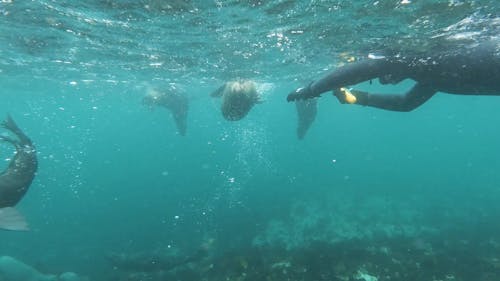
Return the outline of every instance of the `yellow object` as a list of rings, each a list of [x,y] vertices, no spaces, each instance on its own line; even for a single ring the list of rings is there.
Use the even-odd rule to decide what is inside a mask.
[[[356,103],[357,99],[356,96],[353,95],[349,89],[345,88],[340,88],[340,91],[344,94],[345,98],[345,101],[350,104],[352,104]]]
[[[349,54],[349,52],[343,52],[339,54],[339,57],[343,60],[350,63],[351,62],[352,62],[356,61],[356,57]]]

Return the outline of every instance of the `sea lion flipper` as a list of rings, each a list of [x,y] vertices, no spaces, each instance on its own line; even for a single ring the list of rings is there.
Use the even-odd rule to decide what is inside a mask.
[[[169,95],[169,103],[167,107],[171,112],[175,122],[178,132],[181,136],[185,136],[187,128],[187,118],[189,106],[189,101],[186,95],[177,93],[173,93]]]
[[[187,128],[187,110],[176,108],[177,109],[172,109],[172,115],[174,119],[178,132],[181,136],[185,136]]]
[[[15,146],[18,147],[19,143],[18,141],[8,136],[4,136],[0,135],[0,141],[2,141],[10,143]]]
[[[225,83],[216,90],[210,94],[210,96],[216,98],[214,97],[218,98],[222,97],[224,90],[226,87],[226,83]]]
[[[5,128],[6,129],[13,131],[17,129],[18,129],[17,125],[14,121],[12,117],[11,117],[9,113],[4,121],[2,121],[1,126]]]
[[[7,117],[3,122],[2,120],[1,126],[6,129],[12,132],[17,135],[17,132],[20,131],[20,130],[17,125],[9,114]],[[1,135],[0,137],[0,141],[8,142],[17,147],[19,146],[19,141],[15,139],[8,136]]]
[[[25,231],[29,230],[28,225],[24,217],[15,208],[9,207],[5,207],[7,208],[1,208],[0,211],[0,229],[15,231]]]
[[[297,111],[298,118],[297,131],[297,136],[300,140],[304,138],[309,128],[313,122],[316,116],[317,112],[317,102],[315,98],[310,100],[299,100],[295,102]]]
[[[19,138],[19,142],[15,142],[24,145],[31,145],[31,141],[17,125],[13,119],[10,115],[7,115],[6,119],[1,123],[2,127],[10,131],[14,134]]]

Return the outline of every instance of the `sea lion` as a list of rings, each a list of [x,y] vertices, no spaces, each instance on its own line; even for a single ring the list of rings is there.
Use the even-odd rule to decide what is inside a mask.
[[[236,81],[227,82],[211,94],[212,97],[222,97],[221,111],[223,116],[226,120],[233,121],[240,120],[247,115],[251,108],[256,104],[262,102],[256,88],[256,83],[250,80],[238,80]]]
[[[1,123],[2,127],[10,131],[17,138],[1,135],[0,140],[12,144],[16,149],[16,153],[6,169],[0,173],[0,229],[13,230],[27,230],[27,225],[22,216],[13,208],[24,196],[35,177],[38,165],[36,150],[32,142],[16,124],[10,116],[7,116],[6,120]]]
[[[51,274],[46,274],[39,271],[35,268],[21,261],[9,256],[0,256],[0,280],[17,281],[88,281],[89,279],[85,277],[80,276],[73,272],[64,272],[59,275]]]
[[[297,136],[300,140],[304,138],[309,128],[315,119],[317,112],[317,99],[311,99],[309,100],[300,100],[295,102],[298,117]]]
[[[150,108],[154,106],[161,106],[167,108],[171,112],[175,122],[178,132],[181,136],[185,136],[187,128],[187,115],[189,106],[189,102],[187,96],[183,93],[179,91],[174,87],[170,87],[167,91],[161,92],[154,90],[149,91],[143,99],[142,103]]]

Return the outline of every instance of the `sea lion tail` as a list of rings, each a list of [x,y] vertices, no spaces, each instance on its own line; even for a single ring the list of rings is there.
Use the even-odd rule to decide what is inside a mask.
[[[28,225],[25,219],[22,214],[12,207],[8,207],[4,208],[0,208],[0,229],[6,230],[17,231],[25,231],[29,230]]]

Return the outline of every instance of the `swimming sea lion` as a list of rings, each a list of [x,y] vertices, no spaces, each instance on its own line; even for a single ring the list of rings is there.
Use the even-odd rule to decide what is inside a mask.
[[[252,107],[256,104],[261,102],[260,97],[257,91],[255,82],[248,80],[239,80],[235,81],[227,82],[211,94],[212,97],[221,97],[222,99],[221,109],[223,117],[227,120],[232,121],[236,121],[241,119],[246,116]]]
[[[317,112],[317,99],[311,99],[309,100],[300,100],[295,102],[298,116],[297,136],[300,140],[304,138],[309,128],[315,119]]]
[[[80,276],[73,272],[64,272],[58,275],[42,273],[35,268],[25,263],[10,256],[0,256],[0,280],[17,281],[88,281],[89,279],[85,277]]]
[[[1,123],[1,126],[9,131],[17,137],[15,138],[8,136],[0,136],[0,140],[12,144],[16,149],[16,154],[10,162],[8,167],[4,171],[0,173],[0,229],[13,230],[27,230],[27,225],[23,218],[13,207],[20,201],[27,191],[35,176],[38,165],[36,150],[32,142],[16,124],[12,118],[8,116],[5,121]]]
[[[149,91],[147,95],[143,99],[143,104],[151,108],[154,106],[162,106],[166,108],[171,111],[173,117],[179,134],[183,136],[186,134],[187,126],[187,115],[189,106],[189,102],[187,97],[184,93],[177,91],[176,87],[172,87],[165,92],[160,92],[155,90]]]

